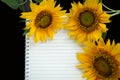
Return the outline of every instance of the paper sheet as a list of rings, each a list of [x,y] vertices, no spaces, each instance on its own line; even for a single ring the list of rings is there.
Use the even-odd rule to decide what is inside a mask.
[[[32,36],[30,39],[27,39],[26,37],[26,58],[25,65],[26,63],[25,70],[25,80],[86,80],[81,77],[82,75],[81,71],[75,67],[77,66],[75,65],[79,64],[79,62],[76,58],[76,53],[78,52],[82,52],[81,46],[77,44],[77,42],[71,39],[70,38],[67,34],[67,31],[63,30],[59,30],[54,36],[54,39],[52,40],[48,40],[47,42],[43,43],[34,43]]]

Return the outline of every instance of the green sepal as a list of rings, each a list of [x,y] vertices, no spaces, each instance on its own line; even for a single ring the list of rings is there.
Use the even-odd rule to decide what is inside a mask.
[[[24,22],[26,22],[26,20],[19,20],[19,23]]]
[[[87,0],[83,0],[83,4],[85,1]]]
[[[24,31],[23,36],[24,36],[31,30],[29,29],[28,29]]]
[[[107,35],[107,32],[105,32],[102,34],[102,38],[105,39]]]
[[[44,0],[33,0],[37,3],[39,3]]]
[[[102,0],[99,0],[99,2],[102,2]]]

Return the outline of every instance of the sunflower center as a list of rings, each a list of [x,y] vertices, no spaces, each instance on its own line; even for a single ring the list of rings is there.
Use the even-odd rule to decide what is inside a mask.
[[[79,17],[80,22],[83,26],[87,27],[91,26],[94,22],[94,20],[95,18],[93,13],[89,11],[85,11],[81,13],[80,12]]]
[[[115,75],[117,67],[117,64],[115,63],[115,59],[110,55],[106,52],[104,52],[102,51],[101,53],[96,56],[95,57],[93,64],[95,69],[101,77],[108,78],[114,75]],[[106,53],[107,53],[107,54],[106,55]]]
[[[108,61],[104,58],[102,57],[100,57],[96,59],[94,65],[99,74],[107,77],[108,76],[111,74],[112,70],[111,71],[111,66],[110,66]]]
[[[46,11],[42,11],[36,16],[35,23],[36,26],[41,28],[45,28],[49,27],[49,26],[52,22],[52,17],[50,12]]]

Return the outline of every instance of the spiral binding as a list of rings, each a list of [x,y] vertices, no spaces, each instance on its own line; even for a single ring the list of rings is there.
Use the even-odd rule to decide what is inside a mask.
[[[29,45],[30,41],[29,39],[26,35],[25,46],[25,80],[29,80],[29,49],[30,43]]]

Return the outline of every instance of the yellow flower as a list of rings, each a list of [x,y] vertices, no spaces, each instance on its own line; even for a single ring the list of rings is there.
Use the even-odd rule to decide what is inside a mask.
[[[39,41],[44,42],[49,38],[52,39],[54,38],[54,34],[63,27],[63,23],[62,25],[64,18],[65,17],[60,17],[65,15],[65,10],[62,10],[61,6],[60,8],[60,5],[55,6],[56,2],[53,1],[55,0],[43,0],[43,1],[39,3],[39,5],[36,4],[31,2],[30,4],[31,12],[22,12],[22,15],[20,17],[24,19],[28,19],[30,21],[25,25],[27,26],[23,29],[26,30],[30,29],[30,31],[28,33],[28,37],[34,36],[34,41],[37,42]]]
[[[120,79],[120,43],[115,44],[115,43],[114,39],[112,42],[108,39],[106,43],[105,43],[103,39],[100,39],[100,40],[94,43],[95,42],[91,42],[89,41],[85,42],[85,46],[86,45],[83,49],[84,52],[78,52],[77,57],[78,61],[79,59],[80,64],[77,65],[77,68],[81,70],[83,73],[83,77],[86,78],[88,79],[86,80],[118,80],[119,77]]]
[[[72,39],[76,39],[78,42],[79,43],[80,43],[86,40],[91,40],[92,38],[92,40],[96,39],[96,40],[100,38],[102,35],[102,33],[107,31],[108,29],[107,27],[106,29],[106,24],[104,23],[108,23],[110,22],[109,17],[110,19],[110,15],[103,11],[102,8],[102,4],[103,3],[99,2],[99,0],[85,0],[84,4],[79,3],[81,2],[75,3],[76,2],[72,3],[72,8],[70,9],[69,18],[67,23],[65,27],[65,29],[69,30],[68,36],[69,35]]]

